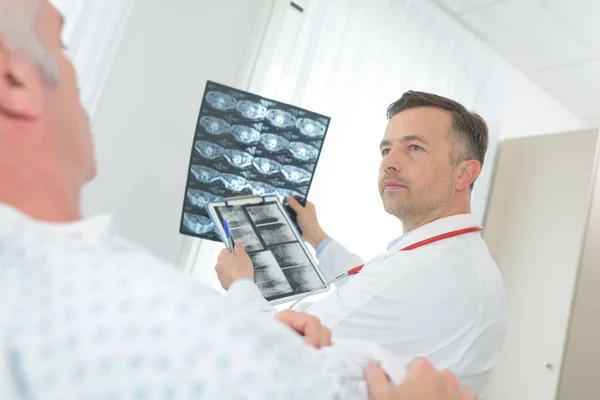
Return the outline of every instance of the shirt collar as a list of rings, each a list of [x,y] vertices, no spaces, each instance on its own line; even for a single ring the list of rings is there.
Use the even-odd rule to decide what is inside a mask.
[[[93,232],[98,235],[104,235],[114,233],[114,227],[111,215],[106,214],[77,221],[61,223],[56,223],[37,220],[6,204],[0,202],[0,240],[5,241],[15,236],[15,232],[20,228],[27,226],[50,231],[54,234],[58,234],[62,233],[66,234],[84,231],[87,232]]]
[[[449,232],[462,229],[479,226],[480,223],[475,215],[471,213],[466,214],[460,214],[438,219],[418,228],[408,232],[390,243],[387,251],[397,251],[405,247],[429,238]]]

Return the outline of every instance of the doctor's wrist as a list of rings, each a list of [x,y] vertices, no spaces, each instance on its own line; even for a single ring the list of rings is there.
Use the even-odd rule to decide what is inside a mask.
[[[316,232],[315,232],[309,236],[305,236],[305,241],[308,243],[315,249],[319,246],[320,243],[329,238],[329,235],[325,233],[322,229],[320,229]]]

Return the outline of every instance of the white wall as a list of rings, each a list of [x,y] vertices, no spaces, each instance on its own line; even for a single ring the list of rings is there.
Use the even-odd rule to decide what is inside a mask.
[[[582,123],[580,119],[514,67],[502,60],[510,76],[512,83],[504,121],[500,134],[500,139],[506,139],[548,133],[576,130],[582,127]]]
[[[84,192],[83,206],[85,215],[106,212],[113,214],[120,229],[127,237],[147,247],[156,254],[172,262],[178,261],[184,237],[179,234],[179,223],[189,160],[197,116],[206,81],[210,79],[230,85],[239,85],[245,74],[269,10],[271,0],[169,0],[143,0],[137,2],[124,36],[93,121],[100,176]]]

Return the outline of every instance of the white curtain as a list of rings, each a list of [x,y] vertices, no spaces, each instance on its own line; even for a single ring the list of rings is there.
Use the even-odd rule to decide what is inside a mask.
[[[325,230],[352,250],[367,258],[384,251],[387,243],[402,233],[401,223],[383,212],[377,188],[377,176],[380,159],[379,146],[387,121],[385,117],[387,106],[409,89],[431,92],[451,98],[482,115],[488,121],[491,138],[486,163],[473,193],[473,211],[483,219],[490,185],[496,149],[497,137],[504,113],[508,82],[502,69],[494,63],[488,48],[434,5],[423,0],[310,0],[299,35],[292,44],[293,49],[285,60],[278,59],[272,66],[263,90],[264,95],[292,103],[332,117],[332,121],[309,197],[315,203]]]
[[[68,48],[67,53],[71,59],[78,73],[83,105],[91,116],[93,117],[122,35],[131,14],[135,0],[51,0],[52,4],[63,14],[66,22],[63,33],[63,40]]]

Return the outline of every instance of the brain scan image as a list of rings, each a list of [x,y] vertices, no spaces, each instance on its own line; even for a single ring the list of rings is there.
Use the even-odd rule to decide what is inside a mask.
[[[278,128],[284,128],[293,126],[296,120],[294,116],[289,112],[278,109],[270,109],[267,113],[266,117],[270,124]]]
[[[243,100],[238,102],[236,106],[236,110],[244,117],[251,120],[260,120],[265,118],[267,111],[266,107],[259,103],[254,102],[246,100]]]
[[[184,213],[184,219],[183,223],[186,228],[193,232],[197,234],[206,234],[214,229],[214,224],[210,218],[205,216],[192,214],[188,213]]]
[[[213,169],[206,167],[198,165],[192,165],[191,170],[192,173],[198,182],[199,181],[205,183],[211,183],[215,181],[219,180],[220,176],[219,172]]]
[[[206,132],[212,135],[221,135],[230,131],[230,124],[222,119],[210,116],[205,116],[200,118],[200,124]]]
[[[319,153],[317,149],[312,146],[299,142],[294,142],[289,145],[289,150],[295,158],[301,161],[308,161],[315,160],[318,156]]]
[[[259,132],[253,128],[247,126],[241,125],[235,125],[231,127],[230,132],[237,142],[244,144],[253,144],[258,142],[260,136],[260,132]]]
[[[230,190],[235,192],[239,192],[244,190],[250,187],[249,181],[242,177],[236,175],[228,174],[221,174],[221,180],[225,187]]]
[[[252,163],[253,156],[245,152],[237,150],[226,150],[224,156],[228,163],[233,166],[237,168],[242,169],[249,167]]]
[[[235,98],[227,94],[217,91],[212,91],[207,93],[206,97],[206,101],[208,102],[211,107],[220,111],[229,111],[235,109],[236,103]]]
[[[205,159],[214,160],[224,155],[225,150],[220,146],[207,141],[200,140],[195,142],[195,148],[198,153]]]
[[[277,152],[281,151],[285,149],[289,146],[289,142],[284,138],[280,136],[270,133],[265,134],[261,135],[259,140],[263,147],[270,152]]]
[[[265,158],[258,157],[253,159],[253,164],[260,174],[269,176],[277,174],[281,171],[282,165],[275,161]]]
[[[293,166],[284,166],[282,169],[282,173],[286,180],[293,183],[300,184],[308,183],[311,178],[311,174],[307,171],[303,169]]]
[[[196,207],[205,208],[208,204],[216,202],[222,201],[222,197],[219,197],[209,193],[198,190],[192,189],[188,189],[186,196],[189,202]]]
[[[317,121],[312,119],[306,118],[301,118],[296,121],[296,126],[304,136],[311,138],[321,137],[325,135],[325,131],[326,129],[324,125]]]

